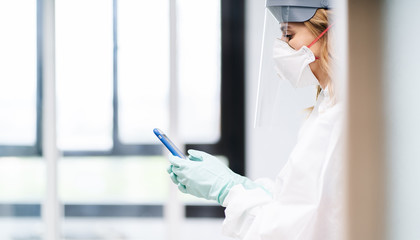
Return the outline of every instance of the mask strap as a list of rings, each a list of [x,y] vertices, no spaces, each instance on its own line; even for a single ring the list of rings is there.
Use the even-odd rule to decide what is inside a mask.
[[[315,44],[330,28],[334,25],[334,23],[330,25],[322,32],[322,33],[307,46],[309,48]]]

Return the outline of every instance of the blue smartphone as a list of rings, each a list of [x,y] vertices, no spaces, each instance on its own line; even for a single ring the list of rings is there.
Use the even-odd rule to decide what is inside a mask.
[[[176,146],[160,129],[156,128],[153,131],[158,138],[166,147],[172,154],[172,155],[185,159],[186,157]]]

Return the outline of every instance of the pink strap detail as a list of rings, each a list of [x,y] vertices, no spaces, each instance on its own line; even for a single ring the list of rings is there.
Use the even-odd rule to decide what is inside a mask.
[[[309,48],[315,44],[330,28],[334,25],[334,23],[330,25],[316,38],[316,39],[311,42],[313,43],[310,43],[307,47]]]

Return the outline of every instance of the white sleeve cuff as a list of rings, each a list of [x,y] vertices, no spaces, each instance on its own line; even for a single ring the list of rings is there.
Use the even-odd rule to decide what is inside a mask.
[[[222,206],[226,207],[225,212],[226,217],[223,223],[223,233],[228,236],[236,237],[240,237],[241,233],[247,232],[244,230],[249,228],[253,221],[255,217],[261,209],[259,206],[269,203],[273,200],[264,190],[260,188],[250,189],[246,189],[240,184],[233,186],[224,201]]]

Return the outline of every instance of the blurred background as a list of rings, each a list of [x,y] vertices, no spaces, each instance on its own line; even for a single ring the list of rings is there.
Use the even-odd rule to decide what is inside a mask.
[[[239,114],[236,118],[240,123],[230,122],[235,112],[244,113],[243,100],[237,108],[232,102],[239,102],[244,89],[221,92],[222,80],[222,54],[228,55],[224,77],[228,89],[234,86],[234,82],[228,82],[229,78],[243,83],[243,75],[234,76],[244,68],[243,58],[244,4],[238,1],[222,5],[221,1],[171,1],[159,0],[149,1],[127,0],[16,0],[0,0],[0,28],[3,35],[0,44],[0,239],[45,239],[52,234],[64,239],[167,239],[171,232],[165,211],[175,211],[175,226],[193,230],[191,234],[183,234],[183,239],[219,239],[223,210],[218,205],[169,190],[172,186],[166,172],[168,165],[164,150],[152,131],[157,126],[175,138],[179,145],[207,150],[224,158],[240,153],[236,159],[238,172],[244,172],[244,142],[240,135],[229,140],[229,130],[222,133],[222,129],[238,125],[232,131],[243,131],[244,119]],[[222,49],[222,32],[228,38],[236,32],[239,43],[225,41]],[[52,224],[48,217],[49,212],[59,217]],[[48,146],[56,146],[57,152],[48,155]],[[53,98],[47,98],[50,87],[54,89]],[[56,131],[51,139],[47,135],[50,130]],[[231,147],[230,141],[237,140],[237,147]],[[176,109],[177,116],[170,115],[170,109]],[[51,72],[54,77],[53,81],[46,80]],[[238,23],[238,29],[230,29]],[[222,96],[227,103],[222,104]],[[48,175],[53,170],[53,178]]]
[[[0,173],[0,240],[98,240],[229,239],[220,233],[225,210],[216,204],[179,193],[167,176],[166,152],[151,131],[156,127],[162,129],[183,149],[195,148],[217,155],[236,172],[254,179],[261,177],[274,178],[284,164],[294,144],[301,121],[290,121],[278,134],[253,127],[264,16],[264,1],[259,0],[0,0]],[[352,211],[349,224],[350,239],[420,239],[420,192],[416,186],[419,182],[420,156],[418,144],[420,113],[416,105],[419,100],[420,76],[418,72],[420,35],[416,10],[420,8],[416,1],[367,1],[357,0],[350,2],[338,1],[337,19],[347,28],[337,29],[342,68],[337,76],[348,81],[349,121],[349,204]]]

